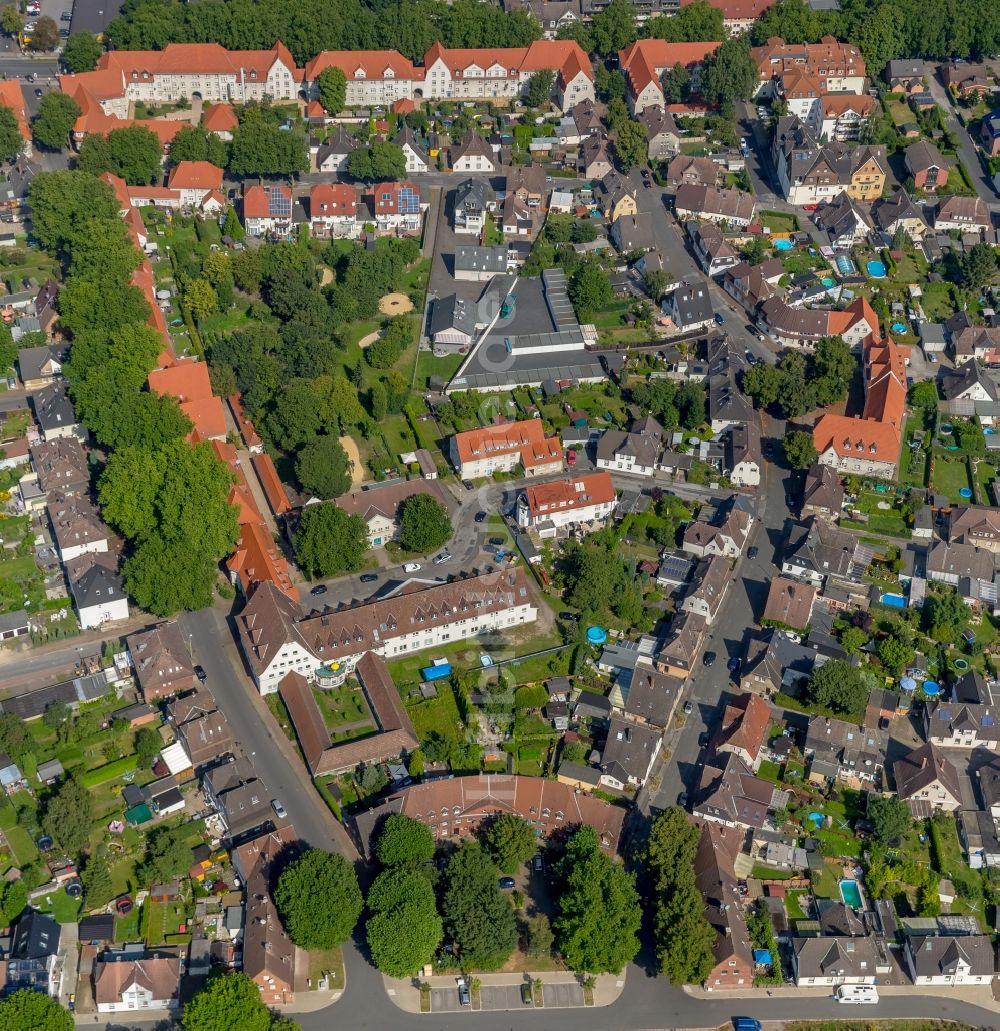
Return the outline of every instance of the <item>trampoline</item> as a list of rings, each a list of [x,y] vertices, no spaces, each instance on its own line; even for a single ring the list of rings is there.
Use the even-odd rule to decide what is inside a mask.
[[[968,661],[962,658],[956,658],[953,662],[954,668],[960,672],[965,672],[969,667]]]

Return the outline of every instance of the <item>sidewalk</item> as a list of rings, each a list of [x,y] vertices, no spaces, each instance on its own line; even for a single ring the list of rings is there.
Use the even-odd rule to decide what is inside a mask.
[[[451,974],[417,979],[397,979],[382,975],[386,994],[396,1007],[406,1012],[422,1015],[419,982],[431,985],[432,998],[442,992],[452,992],[457,997],[457,975]],[[480,982],[483,990],[491,988],[513,988],[519,991],[521,985],[537,979],[545,986],[578,987],[580,983],[576,975],[568,971],[550,971],[538,973],[485,973],[474,975]],[[594,1008],[611,1006],[624,992],[625,976],[624,970],[621,975],[602,975],[596,978],[596,985],[594,989]],[[581,1004],[565,1003],[560,1005],[547,1004],[546,1008],[578,1008]],[[505,1008],[521,1010],[523,1007],[519,1000],[516,1004]],[[483,1010],[503,1008],[482,1006]]]
[[[690,997],[704,1001],[715,999],[761,1000],[769,997],[777,1001],[790,998],[830,998],[834,990],[831,986],[798,987],[794,985],[711,991],[698,986],[685,985],[681,989]],[[994,1008],[995,1002],[991,986],[966,986],[962,987],[897,985],[887,985],[877,984],[879,996],[892,997],[914,995],[941,998],[975,1005],[990,1009]]]

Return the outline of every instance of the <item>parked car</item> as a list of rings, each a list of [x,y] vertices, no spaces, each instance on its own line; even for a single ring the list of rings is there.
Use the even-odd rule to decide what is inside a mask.
[[[487,513],[484,511],[480,511],[476,513],[475,518],[475,523],[481,523],[485,521],[487,517]]]
[[[803,206],[803,210],[810,213],[814,212],[818,210],[818,204],[807,204]]]
[[[711,737],[707,731],[703,732],[699,735],[698,742],[699,747],[703,748],[707,746]]]
[[[36,88],[34,91],[35,98],[40,98],[44,95],[44,91],[40,88]]]
[[[724,314],[720,312],[716,312],[714,317],[716,324],[720,325],[724,324],[725,320]]]
[[[469,480],[463,480],[462,483],[466,490],[471,491],[475,490],[475,486],[473,482]]]
[[[453,558],[448,551],[444,551],[433,558],[433,564],[439,565],[449,561]]]
[[[274,812],[279,819],[287,819],[287,812],[279,799],[272,799],[271,805]]]
[[[748,560],[753,560],[757,558],[759,554],[759,547],[754,545],[749,548],[747,554]]]
[[[566,452],[566,459],[567,465],[571,466],[575,466],[577,459],[576,451],[571,449]]]
[[[707,667],[711,667],[714,663],[717,656],[714,651],[709,651],[704,653],[703,660],[703,664]]]
[[[686,808],[688,801],[688,795],[686,791],[682,791],[679,795],[677,800],[677,804],[681,809]]]
[[[360,582],[366,584],[375,582],[378,580],[378,576],[376,574],[372,574],[362,574],[360,577]]]
[[[544,868],[544,857],[539,853],[532,858],[532,866],[534,871],[541,872]]]
[[[504,538],[500,537],[491,537],[488,542],[491,546],[498,547],[502,546],[505,542]]]
[[[409,573],[419,571],[421,568],[421,564],[416,562],[409,562],[403,565],[403,571]]]
[[[471,1005],[471,995],[469,987],[464,980],[461,980],[458,985],[458,994],[460,1006],[466,1007]]]
[[[194,666],[194,672],[199,682],[204,684],[207,680],[207,674],[202,666],[200,664]]]
[[[533,1005],[532,991],[531,986],[527,983],[522,983],[520,987],[521,1000],[523,1005],[528,1006]]]
[[[515,888],[515,881],[513,877],[505,876],[499,878],[498,882],[501,889],[508,890]]]
[[[328,588],[325,584],[320,584],[315,586],[310,590],[310,594],[314,596],[318,596],[327,593]]]
[[[683,709],[684,713],[688,715],[692,713],[694,708],[692,700],[687,700],[684,704]]]
[[[739,670],[741,664],[741,660],[737,657],[733,657],[727,661],[727,669],[731,672],[735,672]]]
[[[580,618],[580,614],[564,611],[559,613],[559,619],[572,622],[579,622]]]

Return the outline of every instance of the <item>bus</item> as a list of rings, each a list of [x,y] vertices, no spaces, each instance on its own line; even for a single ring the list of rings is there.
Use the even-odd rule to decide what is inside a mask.
[[[842,985],[837,988],[833,996],[839,1003],[854,1004],[877,1004],[879,1000],[877,989],[871,985]]]

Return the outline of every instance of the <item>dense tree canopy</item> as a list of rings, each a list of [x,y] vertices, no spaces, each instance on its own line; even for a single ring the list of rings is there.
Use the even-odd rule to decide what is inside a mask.
[[[78,169],[96,176],[109,171],[122,178],[130,185],[149,184],[157,181],[161,174],[162,148],[158,137],[149,129],[140,124],[112,130],[107,136],[96,134],[89,134],[81,145],[77,162]]]
[[[23,144],[17,119],[11,109],[7,107],[0,107],[0,160],[13,159],[21,150]]]
[[[816,705],[825,707],[842,714],[855,714],[863,712],[868,698],[869,686],[858,670],[846,660],[832,660],[813,670],[809,679],[806,691],[809,701]]]
[[[0,1002],[0,1031],[73,1031],[74,1027],[73,1015],[59,1005],[58,1001],[45,994],[28,989],[22,989],[12,993]]]
[[[935,641],[953,641],[969,621],[969,608],[954,590],[939,589],[927,593],[920,611],[922,625]]]
[[[368,943],[376,966],[390,977],[403,977],[415,974],[432,959],[443,936],[443,924],[437,909],[434,891],[423,871],[409,867],[395,867],[386,870],[375,880],[369,893],[367,903],[372,915],[368,920],[366,929]]]
[[[92,817],[92,799],[90,793],[72,777],[62,782],[56,792],[47,802],[42,822],[45,832],[53,837],[70,856],[77,857],[87,845]]]
[[[497,868],[488,855],[476,841],[465,843],[455,851],[444,873],[445,888],[442,899],[442,908],[447,929],[458,950],[460,961],[465,968],[496,969],[505,963],[517,945],[518,935],[514,914],[509,902],[499,889]]]
[[[763,409],[773,408],[785,418],[796,418],[820,406],[835,404],[846,398],[851,380],[857,367],[857,360],[844,340],[837,337],[826,337],[818,341],[813,351],[807,356],[792,352],[784,355],[776,366],[761,362],[746,371],[743,376],[743,389]]]
[[[649,20],[644,27],[643,35],[652,38],[659,38],[671,42],[704,42],[719,41],[725,38],[724,20],[722,9],[712,6],[703,0],[684,6],[674,15],[659,15]]]
[[[321,70],[318,81],[319,93],[319,101],[327,113],[334,115],[343,110],[346,102],[346,76],[342,70],[332,66]]]
[[[91,32],[75,32],[69,36],[65,43],[61,56],[62,63],[69,72],[78,73],[94,70],[102,52],[102,48],[95,35]]]
[[[346,168],[348,174],[357,179],[367,182],[378,182],[402,179],[406,174],[406,158],[400,147],[388,141],[375,140],[368,147],[355,149],[348,157]]]
[[[526,104],[530,107],[541,107],[549,102],[555,82],[555,73],[550,70],[541,70],[531,75],[524,95]]]
[[[378,860],[385,866],[413,865],[418,866],[433,858],[435,850],[434,836],[429,828],[422,822],[398,813],[393,813],[388,816],[383,823],[375,849]]]
[[[110,186],[81,171],[58,171],[38,174],[32,180],[29,193],[29,204],[32,214],[33,233],[43,247],[55,256],[65,261],[77,246],[88,240],[93,221],[119,219],[119,204]],[[56,96],[61,94],[47,94],[43,101]]]
[[[898,798],[885,797],[872,793],[868,797],[867,815],[874,828],[874,837],[882,846],[887,846],[902,837],[913,823],[913,817],[906,803]]]
[[[511,874],[534,854],[539,846],[533,829],[525,820],[515,814],[503,813],[496,817],[488,826],[483,836],[484,846],[501,872]]]
[[[559,914],[554,923],[556,945],[572,970],[594,973],[618,973],[635,957],[639,950],[638,932],[642,923],[642,913],[634,876],[602,850],[596,831],[591,826],[581,826],[569,841],[560,869],[563,885],[557,901]]]
[[[309,575],[326,577],[360,569],[368,544],[367,527],[359,516],[347,513],[332,502],[305,507],[293,538],[297,562]]]
[[[252,102],[241,109],[239,125],[234,132],[230,152],[229,171],[237,175],[281,175],[307,171],[309,167],[308,141],[298,128],[282,129],[278,112],[267,103],[258,104]]]
[[[702,73],[702,92],[708,101],[724,108],[731,107],[737,101],[751,98],[758,86],[758,71],[750,55],[750,45],[744,34],[723,41],[718,50],[705,61]]]
[[[793,469],[806,469],[818,459],[818,452],[814,445],[812,434],[806,431],[793,431],[786,434],[782,442],[783,449],[786,460]]]
[[[274,896],[280,915],[289,935],[298,946],[305,949],[328,949],[341,944],[348,939],[361,914],[363,899],[353,867],[342,855],[311,848],[281,872]]]
[[[183,1031],[285,1031],[298,1025],[285,1023],[285,1018],[271,1014],[261,998],[260,990],[250,977],[242,973],[216,974],[209,977],[204,986],[184,1007],[182,1021]]]
[[[72,97],[60,92],[45,93],[40,102],[38,112],[32,123],[32,134],[36,142],[47,149],[57,151],[67,146],[70,132],[81,112],[80,107]]]
[[[417,493],[402,503],[400,522],[400,542],[406,550],[425,554],[443,545],[451,538],[453,530],[450,517],[446,508],[430,494]]]
[[[207,161],[219,167],[225,167],[228,161],[228,147],[225,141],[221,140],[217,135],[198,125],[185,125],[176,135],[170,143],[170,160],[174,164],[184,161]]]
[[[331,435],[320,435],[304,445],[296,457],[296,475],[305,491],[323,500],[328,500],[344,494],[351,486],[350,462],[338,438]]]

